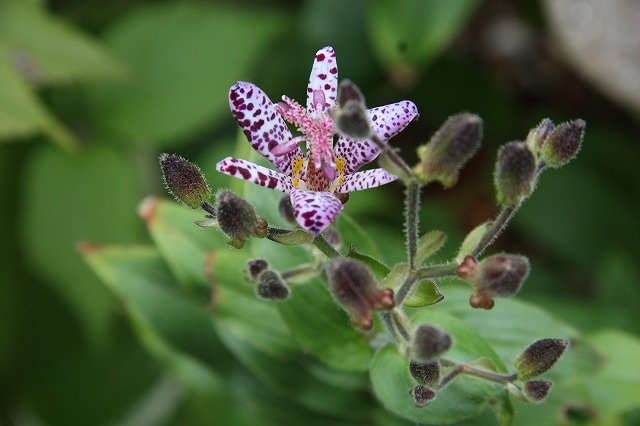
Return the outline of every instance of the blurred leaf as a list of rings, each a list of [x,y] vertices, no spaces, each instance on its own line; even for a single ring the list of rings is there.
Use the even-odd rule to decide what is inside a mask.
[[[10,139],[27,137],[42,132],[64,148],[69,149],[77,147],[76,138],[64,128],[47,110],[41,103],[28,84],[16,71],[5,54],[6,47],[4,47],[0,38],[0,100],[0,141]]]
[[[373,272],[375,276],[378,281],[382,279],[390,273],[391,269],[381,262],[374,258],[366,254],[359,251],[352,245],[349,250],[346,256],[347,257],[360,261],[369,267],[369,269]]]
[[[424,234],[419,238],[417,251],[415,259],[415,265],[422,265],[426,259],[434,254],[445,244],[447,237],[445,233],[437,230],[433,230]]]
[[[408,391],[418,384],[409,373],[408,360],[400,355],[394,347],[388,345],[377,352],[371,365],[371,379],[374,392],[382,404],[396,414],[419,423],[450,423],[478,415],[485,407],[490,399],[507,397],[504,387],[495,383],[462,376],[445,388],[438,391],[436,399],[431,405],[423,408],[416,408]],[[430,310],[422,310],[413,316],[414,323],[434,325],[449,333],[452,337],[454,342],[452,347],[445,357],[456,362],[467,362],[483,360],[490,360],[500,372],[506,372],[505,368],[498,356],[484,340],[473,329],[456,318]]]
[[[403,304],[408,307],[419,308],[429,306],[437,303],[443,300],[444,296],[440,292],[435,282],[431,280],[424,280],[417,283],[406,298]]]
[[[477,0],[461,0],[457,1],[441,0],[403,0],[391,2],[383,0],[377,0],[369,2],[368,19],[368,31],[372,46],[378,58],[387,68],[392,70],[404,67],[421,68],[431,62],[444,50],[459,31],[477,4]]]
[[[469,255],[475,250],[482,239],[487,232],[490,226],[490,222],[484,222],[476,227],[467,234],[464,239],[461,245],[455,260],[457,263],[461,263],[467,255]]]
[[[112,78],[123,77],[126,72],[124,67],[95,41],[46,12],[46,8],[29,1],[13,0],[3,0],[0,4],[0,58],[4,57],[7,61],[12,60],[16,68],[22,72],[26,79],[38,84],[48,84],[67,83],[77,80]]]
[[[110,29],[106,36],[107,42],[114,51],[127,60],[136,71],[135,77],[129,83],[97,86],[92,93],[98,117],[106,127],[139,143],[166,145],[202,129],[223,117],[231,118],[228,109],[228,90],[238,79],[247,78],[253,58],[268,42],[281,33],[286,24],[282,14],[269,10],[253,10],[190,2],[169,2],[138,7]]]
[[[138,177],[132,162],[111,149],[98,146],[87,147],[83,151],[71,156],[50,147],[41,146],[34,151],[24,172],[22,191],[20,232],[22,244],[33,273],[41,276],[76,313],[93,343],[104,342],[111,316],[111,298],[95,277],[83,263],[74,248],[78,241],[87,239],[103,242],[132,242],[139,238],[142,229],[134,211],[140,197],[137,185]]]

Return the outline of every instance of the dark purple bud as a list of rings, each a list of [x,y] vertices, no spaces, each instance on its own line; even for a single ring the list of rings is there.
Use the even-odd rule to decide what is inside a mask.
[[[355,139],[368,139],[372,135],[372,131],[367,113],[364,98],[356,85],[349,80],[343,80],[338,87],[338,95],[337,99],[339,108],[334,111],[332,117],[337,128],[340,133]]]
[[[217,219],[219,227],[227,237],[227,242],[231,245],[237,248],[242,248],[249,237],[261,233],[263,226],[256,213],[252,205],[232,192],[227,190],[220,190],[216,195]]]
[[[288,223],[292,224],[296,224],[295,214],[294,209],[291,202],[289,194],[285,194],[280,200],[278,206],[278,210],[282,218],[284,218]]]
[[[434,390],[428,387],[421,385],[419,385],[410,390],[410,393],[413,397],[415,406],[419,408],[424,407],[434,401],[436,397],[436,394]]]
[[[483,291],[491,297],[499,297],[506,298],[515,295],[520,289],[529,272],[529,262],[526,257],[519,255],[503,254],[491,255],[479,262],[473,275],[471,280],[476,288]]]
[[[421,362],[429,362],[438,360],[442,354],[449,350],[452,344],[451,336],[447,333],[435,327],[428,325],[421,325],[415,330],[412,345],[412,358]]]
[[[546,338],[537,341],[530,345],[516,360],[514,364],[517,370],[518,380],[527,381],[542,374],[548,370],[560,359],[569,343],[569,340],[561,339]]]
[[[417,151],[420,161],[413,169],[414,176],[424,184],[435,180],[440,181],[445,188],[450,188],[457,182],[459,171],[480,147],[483,129],[481,118],[477,115],[469,113],[461,113],[448,118],[427,144],[420,146]]]
[[[351,316],[351,320],[353,324],[368,331],[373,325],[372,313],[378,308],[389,309],[394,306],[393,293],[392,289],[379,289],[369,269],[362,263],[353,259],[338,257],[331,260],[327,267],[328,285],[337,303],[345,309]]]
[[[179,202],[191,208],[199,208],[210,197],[211,192],[199,168],[194,164],[178,156],[162,153],[159,158],[165,184],[167,189],[174,198]]]
[[[537,161],[535,156],[524,142],[514,141],[502,146],[499,150],[495,173],[495,181],[498,202],[504,205],[512,205],[517,203],[522,199],[529,195],[533,190],[536,177]]]
[[[258,276],[258,275],[269,268],[267,261],[263,259],[252,259],[247,262],[247,271],[249,276],[249,280],[254,281]]]
[[[584,135],[586,123],[584,120],[579,119],[560,124],[550,136],[542,148],[542,159],[547,165],[554,168],[558,168],[566,164],[574,158],[580,150]]]
[[[438,361],[430,362],[421,362],[413,359],[410,361],[409,368],[410,372],[413,378],[423,385],[426,385],[432,387],[436,387],[440,380],[440,365]]]
[[[549,392],[553,384],[551,381],[544,379],[540,379],[536,380],[532,380],[525,383],[523,389],[523,393],[527,400],[531,402],[537,403],[541,402],[545,399]]]
[[[264,270],[258,277],[258,281],[256,291],[259,297],[268,300],[276,300],[280,301],[285,300],[289,297],[290,293],[289,287],[278,273],[272,270]]]

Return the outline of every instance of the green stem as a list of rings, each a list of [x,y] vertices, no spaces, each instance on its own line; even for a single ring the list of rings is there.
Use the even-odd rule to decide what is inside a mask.
[[[406,174],[405,178],[413,175],[411,169],[403,159],[399,156],[397,152],[393,149],[385,142],[377,136],[374,132],[370,139],[378,146],[384,155],[385,155],[400,169]]]
[[[474,257],[479,256],[487,247],[493,243],[498,236],[506,227],[515,214],[522,203],[521,201],[511,206],[504,207],[495,219],[491,222],[489,230],[485,234],[474,250],[471,254]]]
[[[411,270],[409,274],[403,283],[395,293],[394,297],[395,305],[397,306],[401,306],[404,300],[407,296],[411,290],[418,279],[418,274]]]
[[[460,375],[464,374],[488,380],[496,383],[505,384],[513,382],[517,379],[517,374],[504,375],[483,370],[481,370],[466,364],[459,364],[442,359],[441,362],[444,366],[454,366],[453,370],[450,372],[443,378],[438,386],[439,389],[443,388]]]
[[[414,181],[410,181],[407,185],[405,192],[405,210],[406,220],[405,227],[409,266],[412,271],[416,269],[415,258],[417,252],[418,238],[419,211],[420,205],[420,195],[421,185]]]
[[[330,259],[341,256],[341,254],[332,247],[324,238],[320,233],[313,239],[313,244],[324,254]]]
[[[441,278],[455,276],[458,265],[456,262],[450,262],[445,264],[439,265],[429,266],[421,268],[417,271],[418,277],[421,280],[426,279]]]

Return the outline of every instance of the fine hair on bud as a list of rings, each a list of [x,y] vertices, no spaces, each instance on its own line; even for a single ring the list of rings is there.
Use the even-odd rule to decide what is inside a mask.
[[[491,297],[498,297],[507,298],[516,294],[520,289],[529,272],[530,267],[528,259],[525,256],[501,253],[493,255],[486,258],[479,262],[471,278],[476,289],[481,291]]]
[[[412,348],[413,359],[420,362],[428,362],[437,361],[440,357],[443,354],[450,349],[452,342],[451,336],[447,333],[435,327],[424,324],[417,327],[413,335]]]
[[[199,208],[210,197],[211,193],[210,189],[199,168],[194,164],[181,157],[174,155],[164,153],[160,155],[159,160],[165,185],[170,194],[179,202],[191,208]]]
[[[537,341],[530,345],[516,360],[514,364],[517,370],[518,380],[527,381],[542,374],[551,368],[560,358],[563,354],[569,342],[564,339],[546,338]]]
[[[512,205],[517,203],[532,192],[535,182],[537,170],[537,161],[535,155],[527,146],[524,142],[516,141],[512,141],[502,146],[499,150],[495,173],[495,182],[498,202],[504,205]]]
[[[351,314],[351,320],[354,325],[366,330],[371,329],[373,325],[372,312],[380,307],[388,309],[394,306],[392,290],[386,289],[379,289],[369,269],[362,263],[353,259],[342,257],[336,257],[329,262],[326,270],[330,291],[338,304]]]
[[[409,371],[413,378],[421,384],[436,388],[440,380],[440,365],[438,361],[426,362],[422,362],[411,359],[409,366]]]
[[[426,406],[435,400],[436,396],[436,392],[432,389],[426,386],[419,385],[410,390],[410,394],[413,396],[415,407],[421,408]]]
[[[261,273],[269,268],[267,261],[263,259],[252,259],[247,262],[247,270],[250,280],[255,280],[258,276]]]
[[[448,118],[427,144],[418,147],[418,155],[421,161],[413,168],[413,175],[424,184],[433,180],[439,180],[446,189],[452,187],[457,181],[459,171],[472,157],[480,147],[483,132],[482,119],[477,115],[469,113],[461,113]]]
[[[533,129],[531,129],[527,137],[526,142],[527,146],[534,152],[538,152],[539,150],[544,144],[553,131],[555,127],[553,123],[549,118],[545,118]]]
[[[547,396],[553,384],[551,381],[544,379],[538,379],[526,382],[523,387],[523,393],[526,399],[531,402],[538,403],[543,401]]]
[[[555,168],[559,168],[566,164],[574,158],[580,150],[583,140],[586,123],[584,120],[579,119],[559,124],[548,138],[542,149],[542,157],[546,165]]]
[[[228,242],[237,247],[241,247],[248,238],[259,230],[259,219],[252,205],[231,191],[227,190],[219,190],[216,195],[216,205],[218,212],[217,216],[218,224],[220,228],[228,238]]]
[[[276,300],[280,301],[285,300],[289,297],[290,293],[289,287],[278,273],[272,270],[266,270],[259,274],[256,290],[257,295],[262,298],[268,300]]]

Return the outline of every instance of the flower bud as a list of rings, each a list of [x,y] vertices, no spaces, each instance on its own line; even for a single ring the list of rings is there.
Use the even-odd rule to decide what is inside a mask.
[[[165,184],[167,189],[177,201],[193,209],[201,207],[211,194],[210,188],[206,182],[203,175],[198,167],[194,164],[178,156],[162,153],[159,158]]]
[[[290,291],[288,287],[280,275],[276,272],[272,270],[264,270],[258,277],[258,281],[256,289],[257,295],[262,298],[268,300],[278,300],[280,301],[285,300],[289,297]]]
[[[414,397],[414,403],[416,407],[421,408],[429,404],[435,400],[436,394],[434,390],[430,388],[425,386],[419,385],[410,390],[410,394]]]
[[[536,403],[541,402],[545,399],[549,392],[553,384],[551,381],[544,379],[539,379],[537,380],[532,380],[525,383],[523,389],[523,393],[528,401]]]
[[[293,206],[292,205],[289,194],[285,194],[280,200],[278,206],[278,210],[282,218],[283,218],[290,224],[295,224],[297,223]]]
[[[540,149],[544,144],[553,131],[554,127],[553,122],[548,118],[544,118],[538,125],[538,126],[530,131],[527,137],[526,142],[527,145],[532,152],[539,152]]]
[[[338,304],[351,314],[351,323],[368,331],[373,325],[372,312],[378,308],[384,308],[388,309],[394,306],[392,289],[379,289],[369,269],[362,263],[353,259],[338,257],[331,260],[327,267],[327,272],[329,287]]]
[[[338,93],[337,100],[339,108],[334,111],[332,117],[337,128],[340,133],[355,139],[367,139],[371,136],[372,131],[362,94],[356,85],[349,80],[343,80],[338,87]]]
[[[450,349],[452,342],[451,336],[447,333],[435,327],[428,325],[420,325],[414,332],[412,348],[413,359],[422,362],[429,362],[438,360],[442,354]]]
[[[430,362],[420,362],[413,359],[409,363],[409,370],[413,378],[421,384],[433,387],[437,386],[440,380],[440,365],[438,361]]]
[[[249,280],[254,281],[258,276],[261,273],[269,268],[267,261],[263,259],[252,259],[247,262],[247,268],[248,276]]]
[[[551,368],[560,358],[563,354],[569,342],[564,339],[558,339],[546,338],[537,341],[530,345],[516,360],[514,364],[517,369],[518,379],[526,381],[542,374]]]
[[[219,227],[227,237],[227,242],[234,247],[238,248],[242,248],[247,239],[251,236],[261,232],[262,225],[252,205],[232,192],[227,190],[221,190],[216,194],[217,218]]]
[[[459,171],[469,159],[473,156],[480,146],[482,135],[482,121],[479,116],[469,113],[461,113],[448,118],[427,144],[418,147],[418,155],[421,161],[413,168],[413,174],[420,182],[425,183],[435,180],[440,181],[445,188],[450,188],[456,183]]]
[[[529,271],[529,261],[525,256],[506,254],[503,253],[490,256],[479,262],[470,280],[474,283],[475,287],[482,290],[490,296],[506,298],[514,295],[518,292],[527,276]]]
[[[553,168],[558,168],[566,164],[575,157],[580,149],[584,135],[586,123],[584,120],[579,119],[560,124],[550,136],[542,148],[542,159],[547,165]]]
[[[535,156],[524,142],[514,141],[502,146],[499,150],[495,173],[495,181],[498,202],[505,205],[512,205],[517,203],[532,192],[536,176],[537,165]]]

